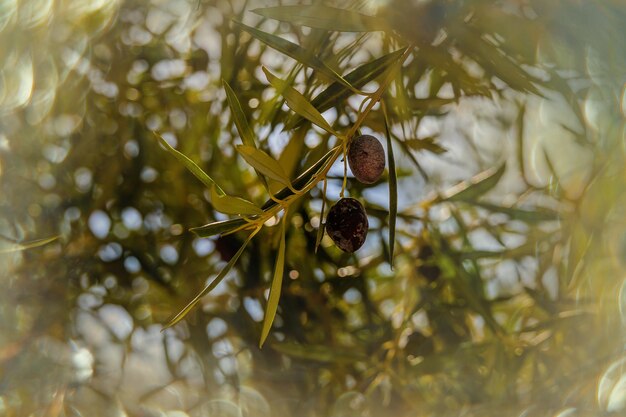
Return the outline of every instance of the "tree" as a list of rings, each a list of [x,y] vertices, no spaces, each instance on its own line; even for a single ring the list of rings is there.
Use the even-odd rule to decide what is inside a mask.
[[[496,2],[492,0],[411,2],[396,0],[384,3],[348,1],[253,5],[249,2],[126,2],[86,6],[59,4],[49,9],[10,4],[0,23],[6,88],[1,96],[3,213],[6,264],[1,359],[4,409],[13,415],[112,415],[122,409],[129,415],[156,415],[178,409],[190,415],[521,415],[620,413],[621,389],[623,232],[619,189],[623,184],[622,101],[624,51],[614,46],[625,12],[617,2],[578,5],[565,2]],[[370,222],[365,245],[355,253],[342,252],[322,230],[331,205],[348,196],[362,202]],[[347,166],[347,152],[361,134],[372,135],[384,145],[387,170],[372,185],[357,181]]]

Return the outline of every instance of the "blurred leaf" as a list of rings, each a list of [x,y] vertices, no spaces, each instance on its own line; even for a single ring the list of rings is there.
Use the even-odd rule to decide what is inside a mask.
[[[217,192],[215,187],[211,187],[211,203],[216,210],[225,214],[244,215],[258,215],[263,213],[263,210],[251,202],[242,198],[226,195],[221,195]]]
[[[410,139],[403,141],[408,147],[414,150],[425,150],[431,152],[435,154],[441,154],[447,152],[447,149],[443,147],[436,143],[434,137],[429,137],[421,139]]]
[[[206,225],[198,227],[192,228],[189,230],[194,233],[198,236],[204,238],[232,231],[246,224],[247,223],[245,219],[237,218],[235,219],[231,219],[210,223]]]
[[[442,198],[442,201],[468,201],[473,200],[481,196],[495,187],[504,173],[506,168],[506,164],[502,164],[498,169],[493,168],[482,172],[468,181],[464,181],[449,189]]]
[[[27,250],[45,245],[54,241],[58,239],[61,236],[55,236],[50,238],[40,239],[22,243],[14,242],[7,247],[0,248],[0,254],[4,254]]]
[[[526,222],[537,222],[558,220],[560,216],[557,212],[544,208],[537,208],[530,210],[521,209],[517,208],[500,206],[488,203],[478,202],[474,201],[473,204],[493,212],[499,212],[508,215],[511,220],[518,220]]]
[[[175,149],[158,133],[154,132],[162,146],[173,156],[180,162],[210,190],[214,185],[220,194],[225,194],[221,187],[193,161],[183,154]]]
[[[462,52],[473,58],[489,75],[497,77],[514,89],[525,92],[529,92],[541,96],[541,94],[534,84],[540,81],[523,70],[521,66],[511,60],[508,56],[504,55],[500,51],[496,46],[484,40],[476,30],[466,25],[455,25],[451,30],[451,34],[457,41],[460,44]]]
[[[245,160],[249,164],[264,175],[286,186],[290,186],[290,182],[286,174],[278,162],[268,154],[261,150],[250,146],[240,145],[235,148]]]
[[[385,30],[387,26],[383,19],[362,14],[355,11],[325,6],[317,4],[317,5],[278,6],[252,10],[253,12],[265,17],[274,19],[299,26],[307,26],[313,28],[335,31],[356,32],[376,31]]]
[[[250,241],[258,232],[261,228],[257,228],[247,238],[239,249],[220,272],[215,279],[196,295],[187,305],[166,324],[162,330],[164,330],[175,325],[183,319],[196,305],[201,299],[203,297],[216,287],[224,278],[232,268]]]
[[[367,355],[358,348],[350,347],[331,346],[323,345],[312,345],[310,344],[302,345],[294,343],[275,343],[270,344],[272,348],[277,351],[295,358],[320,362],[337,363],[352,363],[367,359]]]
[[[344,77],[350,84],[356,88],[361,88],[382,74],[394,63],[401,57],[405,50],[401,49],[393,52],[376,59],[360,66]],[[315,97],[310,103],[321,113],[340,103],[354,93],[339,83],[335,82]],[[299,126],[304,120],[296,114],[294,117],[287,122],[286,127],[288,129]]]
[[[389,243],[389,257],[388,262],[393,270],[393,263],[395,243],[396,226],[397,216],[397,176],[394,157],[392,140],[389,128],[389,123],[385,105],[383,104],[383,110],[386,136],[387,140],[387,148],[389,180],[389,235],[388,239]]]
[[[292,87],[286,82],[273,75],[273,74],[263,66],[263,70],[269,82],[285,99],[288,105],[292,110],[333,135],[337,135],[320,113],[303,95]]]
[[[313,69],[323,74],[342,85],[346,86],[349,90],[354,88],[343,77],[327,65],[310,51],[303,48],[299,45],[272,34],[267,33],[246,25],[235,20],[234,23],[247,32],[255,38],[276,50],[294,59],[300,63]]]
[[[267,303],[265,313],[259,346],[262,347],[268,335],[273,323],[280,298],[285,260],[285,241],[287,217],[287,212],[285,212],[281,224],[281,236],[275,266],[274,274],[272,279]]]

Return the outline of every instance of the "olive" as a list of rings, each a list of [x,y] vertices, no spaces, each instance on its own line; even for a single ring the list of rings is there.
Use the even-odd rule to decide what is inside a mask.
[[[370,135],[362,135],[352,140],[348,153],[348,161],[350,168],[356,179],[362,183],[371,184],[377,181],[381,176],[385,167],[385,152],[380,142],[374,137]]]
[[[369,226],[367,215],[363,205],[357,200],[353,198],[343,198],[330,208],[326,221],[326,231],[336,245],[342,250],[349,253],[355,252],[362,246],[366,239]]]

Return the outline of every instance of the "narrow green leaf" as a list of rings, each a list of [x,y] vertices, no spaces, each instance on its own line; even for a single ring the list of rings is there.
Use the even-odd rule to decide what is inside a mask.
[[[162,331],[177,324],[179,322],[193,309],[202,298],[216,287],[225,277],[234,265],[243,252],[245,248],[251,240],[258,232],[261,228],[257,228],[247,238],[239,249],[226,265],[220,272],[215,279],[196,295],[188,304],[165,325]]]
[[[242,198],[226,195],[221,195],[217,192],[216,187],[211,187],[211,203],[216,210],[225,214],[244,215],[258,215],[263,213],[263,210],[251,202]]]
[[[272,48],[294,59],[300,63],[313,69],[321,73],[352,90],[354,88],[339,74],[327,65],[310,51],[305,49],[299,45],[291,42],[278,36],[264,32],[234,20],[235,24],[258,40],[266,44]]]
[[[295,6],[279,6],[257,9],[253,10],[253,12],[265,17],[274,19],[299,26],[305,26],[313,28],[334,31],[357,32],[378,31],[387,29],[386,22],[382,19],[374,16],[370,16],[359,13],[355,11],[319,5],[297,5]]]
[[[283,169],[277,161],[269,155],[263,151],[254,147],[242,145],[236,147],[237,150],[247,163],[264,175],[284,185],[289,186],[290,182],[286,174]]]
[[[236,218],[210,223],[206,225],[193,228],[189,230],[201,238],[210,237],[218,234],[227,233],[233,231],[238,228],[246,224],[246,220],[241,218]]]
[[[435,154],[441,154],[447,152],[447,149],[437,144],[434,137],[429,137],[421,139],[408,139],[403,142],[410,148],[416,150],[425,150],[431,152]]]
[[[333,148],[323,156],[314,164],[297,177],[293,182],[293,188],[300,190],[306,186],[318,173],[322,171],[338,150],[338,148]],[[275,198],[283,200],[293,194],[293,192],[290,188],[286,187],[276,193]],[[262,207],[263,210],[267,210],[277,204],[276,202],[270,199]]]
[[[405,50],[401,49],[388,54],[360,66],[345,76],[345,78],[350,84],[356,88],[361,88],[382,74],[401,57]],[[311,103],[319,112],[323,112],[340,103],[354,93],[339,83],[335,82],[315,97]],[[300,126],[304,120],[300,115],[296,115],[286,123],[287,129]]]
[[[173,156],[180,162],[197,178],[208,188],[210,189],[214,186],[217,187],[218,193],[225,194],[221,187],[193,161],[183,154],[172,147],[160,134],[153,132],[157,137],[162,146]]]
[[[383,111],[385,128],[387,143],[388,168],[389,194],[389,235],[388,239],[389,243],[389,263],[392,269],[393,265],[395,242],[396,227],[397,215],[397,190],[397,175],[395,165],[395,160],[393,150],[392,140],[389,128],[389,123],[386,108],[383,101]]]
[[[222,80],[233,119],[244,145],[257,147],[254,138],[254,134],[248,123],[247,119],[239,101],[234,91],[227,82],[226,80]]]
[[[496,186],[504,173],[506,168],[506,164],[502,164],[498,169],[488,169],[475,176],[471,180],[461,182],[447,191],[441,199],[445,201],[471,201],[481,196]]]
[[[314,106],[300,93],[283,80],[273,75],[270,71],[263,67],[263,70],[269,82],[285,99],[288,105],[292,110],[333,135],[337,135],[328,123]]]
[[[4,254],[22,251],[27,250],[45,245],[54,241],[58,239],[61,236],[56,236],[52,237],[43,239],[35,240],[28,242],[21,243],[15,242],[11,243],[8,247],[0,248],[0,254]]]
[[[327,181],[325,177],[323,182],[322,199],[322,205],[320,213],[320,217],[319,224],[316,237],[315,246],[315,252],[316,254],[324,234],[325,225],[323,221],[325,212],[326,200]]]
[[[493,212],[499,212],[508,215],[511,220],[518,220],[526,222],[534,222],[553,221],[559,219],[559,213],[546,208],[537,208],[529,210],[511,207],[500,206],[488,203],[480,202],[471,202],[473,204]]]
[[[271,284],[263,323],[259,347],[262,347],[268,335],[273,323],[279,302],[282,285],[285,259],[285,237],[286,233],[287,213],[286,211],[283,216],[281,227],[281,235],[275,267],[274,273]]]

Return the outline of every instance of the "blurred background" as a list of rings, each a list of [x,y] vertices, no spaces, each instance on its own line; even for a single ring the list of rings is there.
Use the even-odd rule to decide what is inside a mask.
[[[0,346],[0,415],[7,416],[484,416],[617,416],[626,413],[626,359],[624,355],[626,235],[624,140],[626,7],[619,1],[514,0],[418,1],[390,0],[313,2],[378,16],[387,29],[352,33],[262,17],[251,9],[303,2],[200,0],[4,0],[0,2]],[[276,251],[276,231],[269,225],[253,240],[226,279],[181,323],[162,332],[163,325],[220,271],[241,245],[246,235],[199,238],[187,229],[227,218],[212,208],[208,190],[157,143],[155,131],[209,173],[227,192],[261,203],[268,198],[254,172],[233,150],[240,141],[221,80],[232,85],[258,141],[294,177],[337,143],[325,132],[295,119],[260,71],[262,64],[313,100],[334,81],[267,45],[232,19],[297,44],[345,77],[357,70],[374,74],[360,89],[374,92],[393,52],[411,43],[417,47],[395,74],[387,94],[399,192],[394,269],[389,265],[389,176],[368,188],[348,177],[348,194],[363,201],[371,220],[367,244],[355,255],[342,254],[326,236],[316,254],[314,249],[322,202],[322,184],[303,197],[290,213],[283,292],[273,330],[262,350],[257,345]],[[344,92],[320,111],[337,130],[347,131],[359,113],[360,97]],[[382,111],[376,106],[361,128],[386,143]],[[344,166],[338,161],[328,175],[327,201],[338,200]]]

